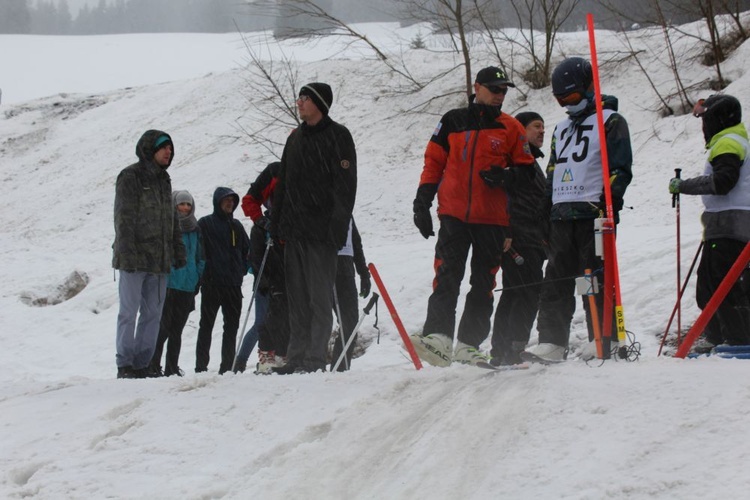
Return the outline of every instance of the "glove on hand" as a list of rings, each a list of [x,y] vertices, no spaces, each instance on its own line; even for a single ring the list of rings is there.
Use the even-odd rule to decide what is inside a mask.
[[[672,194],[679,194],[680,192],[680,186],[682,182],[682,179],[678,178],[673,178],[670,180],[669,187],[669,192]]]
[[[433,228],[433,223],[431,215],[429,210],[419,210],[414,213],[414,222],[419,230],[421,235],[426,239],[435,234]]]
[[[624,200],[620,197],[612,194],[612,206],[613,212],[618,212],[622,210],[624,205]],[[600,205],[603,211],[606,207],[606,202],[604,193],[602,193],[600,197]]]
[[[261,216],[258,220],[253,223],[266,231],[270,232],[271,225],[271,221],[268,217],[264,215],[265,216]]]
[[[491,166],[489,169],[483,170],[479,172],[480,177],[491,187],[500,187],[505,185],[508,178],[508,172],[501,167],[497,166]]]
[[[363,274],[360,278],[360,297],[365,298],[370,294],[371,288],[371,279],[369,273]]]

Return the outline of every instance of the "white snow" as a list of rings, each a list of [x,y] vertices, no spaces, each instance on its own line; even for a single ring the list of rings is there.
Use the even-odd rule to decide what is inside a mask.
[[[198,217],[209,213],[213,188],[226,184],[242,194],[272,156],[243,141],[236,123],[253,119],[243,92],[248,72],[237,67],[244,58],[239,35],[179,35],[86,36],[82,38],[0,36],[3,97],[0,139],[0,498],[111,498],[458,499],[469,498],[662,499],[745,498],[748,487],[750,389],[748,361],[719,359],[681,360],[657,355],[659,342],[676,297],[675,214],[666,185],[678,166],[686,177],[702,172],[704,158],[700,122],[689,115],[661,119],[655,97],[633,60],[601,65],[603,92],[619,96],[621,113],[629,120],[635,154],[634,173],[617,239],[626,325],[641,345],[641,360],[586,364],[574,358],[559,366],[496,373],[465,366],[413,369],[385,305],[379,307],[380,344],[370,315],[362,332],[372,343],[350,372],[294,376],[217,375],[221,324],[216,325],[209,374],[192,373],[198,313],[194,311],[184,332],[181,361],[186,377],[145,380],[115,380],[114,344],[118,292],[110,265],[114,182],[119,171],[135,160],[134,145],[145,129],[162,128],[174,136],[176,156],[170,171],[175,189],[188,189],[196,198]],[[423,240],[411,222],[411,203],[420,175],[424,148],[440,114],[462,104],[460,95],[439,100],[426,115],[401,112],[436,95],[462,88],[461,72],[416,94],[394,96],[389,92],[398,81],[361,47],[346,47],[342,40],[284,47],[299,63],[299,83],[322,79],[335,87],[331,116],[352,130],[359,155],[359,191],[355,213],[368,260],[376,264],[410,334],[421,328],[431,287],[434,238]],[[455,65],[454,56],[408,49],[408,42],[420,28],[399,29],[394,25],[367,25],[369,36],[398,54],[400,42],[409,67],[422,79]],[[654,81],[666,90],[672,80],[657,32],[631,32]],[[683,277],[700,241],[700,199],[684,196],[681,209]],[[723,63],[731,94],[748,104],[747,43]],[[74,271],[88,275],[89,284],[79,295],[51,307],[30,307],[28,297],[58,296],[57,288]],[[684,82],[704,88],[711,71],[694,61],[695,41],[677,43]],[[529,92],[527,108],[545,115],[549,136],[563,113],[547,89]],[[588,57],[587,33],[560,34],[559,51]],[[600,62],[617,57],[624,45],[615,33],[598,31]],[[578,350],[586,336],[580,305],[572,324],[571,349]],[[683,328],[697,317],[692,280],[683,303]],[[524,106],[517,91],[509,93],[505,110],[515,112]],[[475,70],[492,61],[476,43]],[[445,42],[426,36],[433,49]],[[243,292],[250,297],[252,279],[247,279]]]

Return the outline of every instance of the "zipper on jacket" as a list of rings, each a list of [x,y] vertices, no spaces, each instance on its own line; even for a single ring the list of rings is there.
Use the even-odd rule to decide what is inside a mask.
[[[468,189],[467,208],[464,222],[468,223],[470,214],[472,201],[473,183],[473,174],[474,162],[476,147],[478,140],[480,129],[477,129],[475,132],[474,139],[471,148],[470,160],[469,165],[469,180]],[[468,140],[467,145],[468,147]]]

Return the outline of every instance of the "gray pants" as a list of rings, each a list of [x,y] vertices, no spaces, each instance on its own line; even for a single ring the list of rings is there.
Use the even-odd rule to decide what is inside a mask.
[[[337,251],[334,247],[317,242],[304,242],[288,241],[284,252],[286,285],[289,304],[290,341],[287,352],[288,362],[291,366],[304,368],[308,371],[325,370],[328,344],[331,335],[333,322],[333,296],[332,292],[336,275]]]
[[[167,275],[146,273],[138,271],[134,272],[120,271],[119,292],[120,307],[117,322],[116,347],[116,362],[118,367],[125,367],[129,366],[135,369],[147,368],[154,353],[158,337],[162,310],[166,294]]]

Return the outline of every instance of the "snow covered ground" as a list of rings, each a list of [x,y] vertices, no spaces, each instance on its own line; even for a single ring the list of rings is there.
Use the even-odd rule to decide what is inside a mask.
[[[659,341],[675,300],[675,215],[666,186],[678,166],[686,177],[700,173],[704,159],[700,122],[691,116],[660,118],[654,94],[632,60],[602,65],[603,92],[616,95],[630,125],[635,154],[634,173],[619,231],[618,245],[626,325],[641,345],[641,360],[586,364],[573,358],[564,365],[498,373],[465,366],[413,369],[383,303],[379,310],[380,344],[370,315],[362,332],[372,343],[348,373],[292,376],[217,375],[221,326],[217,325],[209,373],[192,374],[198,314],[193,313],[185,330],[181,360],[186,377],[146,380],[115,380],[114,346],[117,288],[110,265],[115,175],[133,160],[135,143],[145,129],[162,128],[174,136],[176,155],[170,171],[175,189],[189,189],[196,199],[198,217],[209,213],[213,188],[223,184],[243,193],[272,156],[242,140],[236,124],[251,114],[244,94],[247,72],[236,67],[244,59],[238,35],[131,35],[81,38],[0,36],[3,100],[0,130],[0,493],[1,498],[183,498],[388,499],[538,498],[542,499],[745,498],[748,488],[750,388],[748,361],[718,359],[680,360],[657,355]],[[462,85],[461,73],[412,95],[391,95],[395,79],[363,50],[332,43],[284,47],[299,63],[300,83],[323,79],[334,86],[332,117],[350,127],[359,155],[359,188],[356,215],[368,260],[376,264],[409,332],[420,330],[431,285],[434,239],[423,240],[411,222],[411,202],[418,183],[424,148],[441,112],[461,105],[461,96],[441,100],[427,115],[402,112],[421,102]],[[367,26],[376,43],[402,43],[408,65],[421,79],[454,66],[453,56],[407,49],[419,27],[401,30],[394,25]],[[685,274],[700,240],[700,200],[682,197],[682,267]],[[505,110],[533,109],[546,117],[549,136],[563,113],[546,89],[528,92],[527,103],[509,92]],[[653,80],[666,87],[671,79],[658,38],[632,31]],[[733,82],[726,91],[750,103],[750,77],[746,72],[750,44],[745,44],[722,66]],[[695,42],[677,43],[685,83],[705,89],[711,71],[694,62]],[[89,279],[83,292],[54,306],[33,306],[60,298],[59,287],[77,273]],[[557,50],[568,55],[588,55],[587,33],[561,34]],[[615,33],[597,32],[600,60],[615,59],[624,46]],[[580,310],[574,318],[571,349],[578,350],[587,335]],[[690,324],[697,315],[692,283],[683,306],[683,324]],[[476,48],[475,69],[492,62]],[[443,42],[426,36],[434,49]]]

